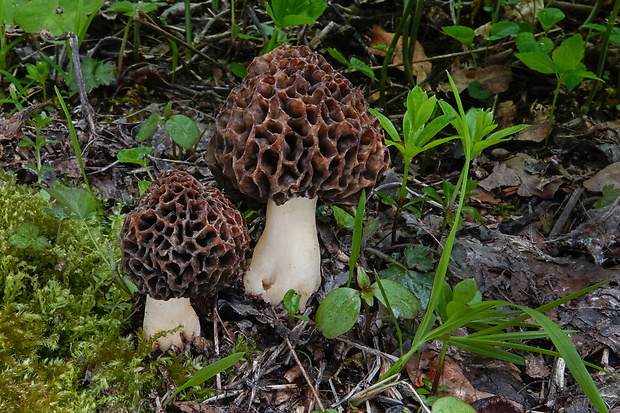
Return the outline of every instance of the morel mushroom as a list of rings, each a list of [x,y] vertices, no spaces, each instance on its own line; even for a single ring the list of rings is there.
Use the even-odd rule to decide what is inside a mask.
[[[315,211],[318,197],[325,203],[356,204],[363,189],[370,190],[389,165],[389,156],[377,118],[370,114],[362,92],[329,65],[325,59],[307,48],[285,45],[255,59],[248,68],[248,76],[230,92],[227,101],[216,118],[214,134],[207,147],[207,162],[217,180],[227,189],[267,203],[265,228],[254,250],[250,266],[244,278],[244,286],[247,294],[259,296],[271,304],[278,304],[289,289],[293,289],[302,295],[301,306],[305,306],[307,299],[320,286],[320,254],[315,219]]]
[[[211,296],[240,278],[244,265],[249,238],[244,218],[221,193],[218,189],[204,186],[187,172],[174,170],[161,173],[140,198],[136,209],[128,213],[121,230],[122,242],[122,270],[130,276],[141,293],[147,294],[145,308],[143,331],[147,339],[160,332],[183,326],[181,330],[157,339],[155,347],[165,351],[171,347],[178,349],[183,348],[183,339],[189,340],[200,334],[200,321],[190,302],[190,297]]]

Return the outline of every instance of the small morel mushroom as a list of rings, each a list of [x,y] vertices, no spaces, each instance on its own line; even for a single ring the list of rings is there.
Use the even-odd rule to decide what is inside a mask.
[[[241,84],[233,89],[216,119],[214,134],[207,148],[207,162],[217,180],[231,193],[240,193],[267,204],[265,228],[254,250],[249,269],[243,279],[247,294],[259,296],[274,305],[280,302],[287,291],[292,288],[302,295],[301,306],[305,306],[307,299],[320,285],[320,254],[315,218],[315,211],[318,197],[325,203],[356,204],[363,189],[369,192],[389,165],[389,156],[377,118],[370,114],[362,92],[328,64],[322,56],[303,46],[298,47],[283,45],[269,53],[255,58],[248,68],[248,75]]]
[[[161,332],[183,326],[181,330],[157,339],[155,347],[165,351],[171,347],[178,349],[183,348],[183,339],[189,340],[200,334],[200,322],[190,303],[190,297],[211,296],[240,278],[245,264],[245,256],[249,242],[245,220],[228,199],[224,197],[218,189],[203,185],[187,172],[173,170],[161,173],[140,198],[136,209],[128,213],[121,230],[122,244],[122,270],[132,278],[141,293],[147,294],[143,330],[147,338]]]

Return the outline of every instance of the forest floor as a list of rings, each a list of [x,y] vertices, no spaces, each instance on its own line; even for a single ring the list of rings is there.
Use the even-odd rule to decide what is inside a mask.
[[[458,233],[447,278],[451,286],[465,279],[474,278],[484,300],[503,300],[534,309],[604,280],[610,282],[545,313],[570,333],[570,338],[582,358],[615,374],[620,367],[620,294],[618,288],[620,209],[613,187],[620,189],[620,125],[617,106],[618,46],[612,42],[605,64],[604,80],[587,114],[581,110],[596,81],[587,79],[570,91],[561,87],[551,134],[544,140],[557,78],[531,70],[515,57],[514,36],[490,42],[476,38],[477,69],[465,48],[441,30],[452,23],[450,1],[427,2],[417,35],[420,45],[415,56],[416,80],[428,94],[455,105],[446,74],[447,70],[460,88],[465,107],[492,108],[501,129],[519,124],[531,125],[510,139],[486,150],[473,161],[470,177],[478,182],[467,202],[482,218],[468,216]],[[436,368],[442,342],[429,341],[392,384],[377,384],[379,378],[409,346],[419,320],[401,320],[402,349],[394,326],[384,309],[375,303],[346,335],[328,341],[312,322],[290,319],[282,308],[274,308],[247,296],[236,286],[213,301],[194,303],[203,320],[203,335],[180,358],[215,360],[243,346],[248,355],[235,369],[212,383],[216,396],[190,392],[162,408],[162,402],[179,383],[170,364],[160,364],[144,390],[126,404],[109,402],[116,392],[129,391],[122,383],[111,383],[98,393],[103,401],[97,411],[274,412],[307,412],[332,408],[338,411],[395,412],[418,411],[421,403],[414,391],[438,380],[442,395],[453,395],[473,405],[477,412],[595,412],[563,363],[553,356],[515,351],[525,358],[522,366],[450,347],[442,369]],[[205,161],[205,147],[213,133],[212,125],[230,90],[242,80],[228,69],[233,61],[246,67],[260,52],[262,41],[234,36],[233,31],[258,37],[248,9],[262,22],[270,21],[261,2],[249,1],[237,10],[232,28],[229,2],[193,2],[191,16],[195,33],[192,52],[182,45],[184,19],[182,2],[169,2],[153,13],[138,16],[141,44],[135,57],[129,45],[121,72],[110,84],[89,89],[87,105],[81,104],[77,93],[65,98],[72,111],[88,180],[109,212],[117,206],[123,214],[131,209],[138,196],[137,182],[146,178],[144,167],[116,160],[119,150],[147,145],[134,140],[142,124],[153,113],[164,115],[166,104],[172,101],[172,114],[183,114],[194,120],[203,135],[195,149],[180,154],[161,125],[149,141],[154,150],[148,167],[155,171],[172,166],[186,170],[205,183],[216,185]],[[21,39],[8,53],[12,79],[4,73],[3,134],[0,138],[0,168],[15,174],[18,183],[39,189],[60,181],[76,187],[82,179],[64,115],[50,85],[68,91],[67,84],[50,76],[45,100],[40,85],[33,83],[17,100],[7,92],[28,81],[26,63],[37,64],[37,47],[52,58],[60,46],[32,36]],[[355,69],[348,69],[329,55],[328,48],[335,48],[346,58],[360,58],[379,78],[383,59],[369,43],[387,45],[401,18],[403,2],[333,0],[315,24],[286,30],[293,44],[304,44],[321,54],[363,91],[371,107],[380,107],[379,84]],[[367,199],[365,224],[371,235],[365,238],[359,263],[370,275],[375,272],[406,284],[427,277],[427,288],[447,234],[442,226],[445,212],[438,202],[418,203],[420,215],[404,210],[392,240],[394,209],[374,193]],[[306,313],[312,321],[318,305],[330,290],[347,283],[352,229],[339,227],[329,205],[318,211],[323,277],[321,289],[309,300]],[[443,179],[455,184],[463,164],[463,147],[451,141],[414,160],[408,185],[411,197],[422,196],[422,188],[434,188],[442,195]],[[79,53],[116,66],[127,16],[105,10],[93,19]],[[399,125],[410,86],[398,61],[388,69],[385,113]],[[550,2],[567,16],[549,34],[556,44],[578,32],[593,9],[587,2]],[[610,411],[620,412],[620,382],[613,375],[589,369]],[[137,342],[143,311],[143,298],[135,294],[119,328],[122,335]],[[392,164],[376,188],[394,198],[403,174],[403,157],[391,146]],[[461,11],[460,23],[483,32],[492,14],[468,1]],[[52,142],[43,146],[41,180],[29,164],[37,165],[32,148],[17,146],[23,136],[36,139],[37,132]],[[599,35],[585,42],[584,67],[594,72],[601,52]],[[80,393],[106,366],[93,361],[81,370],[82,379],[71,390]],[[517,7],[525,20],[526,6],[542,8],[542,2],[523,1],[501,8],[503,20]],[[38,132],[30,120],[33,111],[45,111],[54,120]],[[258,210],[248,222],[254,242],[260,232],[264,211]],[[604,25],[613,7],[608,1],[603,4],[591,22]],[[466,88],[477,79],[489,96],[473,98]],[[555,349],[549,340],[537,339],[528,343],[550,351]],[[61,358],[51,346],[38,357]],[[8,293],[0,291],[0,303],[8,306]],[[180,52],[176,69],[171,46]],[[171,356],[155,353],[144,358],[152,359]],[[89,127],[88,105],[95,111]],[[6,32],[11,41],[22,32]],[[400,273],[394,269],[394,260],[402,263]],[[466,335],[469,330],[461,329],[454,334]]]

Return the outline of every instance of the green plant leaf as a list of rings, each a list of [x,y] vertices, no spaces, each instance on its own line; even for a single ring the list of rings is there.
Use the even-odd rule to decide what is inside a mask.
[[[454,286],[453,291],[452,300],[465,304],[469,304],[479,295],[479,291],[475,279],[470,278],[461,281]]]
[[[553,41],[546,37],[536,38],[533,33],[527,32],[523,32],[518,34],[515,40],[516,45],[519,51],[523,53],[532,52],[538,52],[546,54],[550,53],[553,49]]]
[[[371,286],[374,296],[385,306],[391,306],[392,310],[397,318],[412,319],[417,316],[421,308],[420,301],[407,289],[397,282],[387,279],[382,279],[380,282],[387,297],[387,300],[377,282],[373,283]]]
[[[152,155],[154,152],[154,148],[150,147],[137,147],[135,148],[129,148],[120,150],[117,154],[117,158],[119,162],[126,163],[132,163],[144,166],[149,162],[144,158],[148,155]]]
[[[517,23],[509,21],[501,21],[491,25],[491,32],[489,36],[485,37],[486,40],[491,41],[498,40],[511,35],[516,34],[520,32],[521,28]]]
[[[585,44],[580,34],[576,34],[565,40],[553,51],[552,56],[554,62],[555,62],[558,69],[558,74],[568,73],[576,69],[577,64],[580,63],[584,56],[585,52]]]
[[[337,205],[332,205],[332,211],[338,228],[350,228],[354,227],[355,221],[355,217],[340,207],[336,206]]]
[[[174,142],[183,148],[188,149],[194,147],[200,139],[201,134],[195,122],[187,116],[178,114],[180,115],[174,115],[165,122],[167,132],[170,135]]]
[[[99,206],[97,199],[88,191],[78,188],[71,188],[63,186],[58,186],[53,188],[49,188],[45,190],[51,197],[55,199],[63,206],[67,208],[79,219],[84,220],[91,218]]]
[[[368,64],[361,60],[355,57],[351,57],[350,62],[350,64],[351,68],[357,70],[369,78],[375,81],[377,81],[377,79],[372,69]]]
[[[446,34],[452,37],[460,42],[469,48],[473,48],[473,42],[475,35],[475,31],[471,28],[467,26],[457,25],[451,26],[443,26],[442,29]]]
[[[349,284],[353,276],[354,270],[360,254],[363,231],[363,218],[365,213],[366,197],[366,192],[364,188],[360,195],[355,214],[355,220],[353,228],[352,241],[349,265]]]
[[[516,53],[515,56],[531,69],[539,72],[545,74],[556,74],[559,70],[556,63],[545,53],[539,52],[527,52],[525,53]]]
[[[370,279],[367,274],[365,270],[361,267],[357,267],[357,282],[359,286],[362,290],[368,289],[370,286]]]
[[[81,66],[83,78],[87,91],[90,91],[96,87],[108,85],[113,82],[115,78],[114,74],[115,66],[105,63],[87,56],[81,59]]]
[[[81,11],[81,15],[78,16],[78,3],[74,0],[30,0],[14,12],[14,22],[21,27],[25,32],[32,33],[38,32],[42,30],[49,30],[52,35],[58,36],[66,32],[71,32],[79,34],[87,23],[86,17],[95,13],[103,6],[103,0],[83,0]]]
[[[602,188],[602,194],[600,199],[594,204],[595,208],[601,208],[609,205],[616,201],[620,196],[620,189],[617,188],[612,184],[606,185]]]
[[[543,30],[546,33],[556,24],[566,17],[561,10],[556,8],[549,7],[538,11],[536,16],[540,23]]]
[[[157,112],[153,112],[141,126],[138,133],[135,138],[136,142],[140,143],[145,141],[149,139],[155,132],[161,123],[162,118]]]
[[[359,314],[361,302],[360,294],[357,290],[346,287],[341,287],[330,292],[323,300],[318,307],[315,318],[317,328],[327,339],[332,339],[341,335],[347,332],[354,326]]]
[[[271,5],[267,3],[265,5],[267,11],[277,28],[281,28],[306,24],[313,24],[317,18],[321,16],[327,5],[326,0],[272,0]]]
[[[39,230],[37,226],[30,222],[21,222],[14,230],[9,240],[10,244],[20,249],[31,248],[35,250],[44,250],[50,246],[49,240],[39,234]]]
[[[432,409],[432,413],[474,413],[477,411],[468,404],[457,398],[452,396],[445,396],[437,399],[433,404]]]
[[[189,387],[197,386],[209,379],[233,366],[237,362],[242,359],[245,354],[244,352],[238,352],[221,359],[206,366],[197,371],[189,380],[175,390],[165,402],[164,407],[171,400],[181,391]]]
[[[346,67],[350,67],[350,63],[337,49],[333,48],[328,48],[327,50],[330,55],[335,59]]]
[[[247,68],[240,63],[238,62],[231,62],[229,65],[230,68],[232,73],[237,76],[241,78],[245,78],[247,75]]]
[[[399,265],[393,264],[389,264],[387,268],[383,270],[379,273],[383,280],[391,280],[399,283],[413,294],[420,302],[422,308],[427,308],[432,288],[432,274],[425,274],[415,271],[406,269]]]
[[[392,140],[392,144],[395,142],[402,142],[399,134],[391,120],[386,116],[380,112],[372,108],[367,109],[375,116],[379,119],[381,127],[386,131]],[[401,146],[398,147],[401,148]]]

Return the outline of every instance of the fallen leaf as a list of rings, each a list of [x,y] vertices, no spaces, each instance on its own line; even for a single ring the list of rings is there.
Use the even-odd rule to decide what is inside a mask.
[[[374,25],[371,29],[369,33],[370,40],[369,45],[373,54],[384,57],[386,56],[386,52],[383,50],[374,48],[373,46],[381,45],[382,46],[388,47],[393,40],[394,34],[387,32],[377,25]],[[412,63],[413,75],[417,78],[418,83],[427,78],[430,74],[432,70],[432,63],[428,61],[424,61],[422,62]],[[395,47],[391,63],[399,65],[397,69],[404,70],[402,54],[402,42],[400,38]],[[427,58],[422,44],[416,40],[416,42],[412,58],[412,62],[422,60]]]
[[[528,126],[517,133],[515,140],[535,142],[539,143],[545,140],[547,128],[547,124],[534,124]]]
[[[502,65],[491,65],[478,69],[475,73],[475,77],[474,79],[479,81],[484,89],[495,95],[506,91],[509,89],[509,85],[512,80],[512,72],[510,68]]]
[[[583,186],[588,190],[594,192],[601,192],[604,186],[608,185],[612,185],[616,188],[620,188],[620,162],[616,162],[609,165],[604,168],[598,172],[591,178],[583,182]]]

